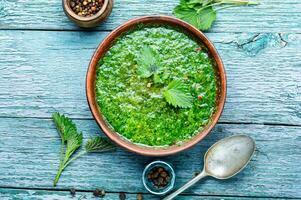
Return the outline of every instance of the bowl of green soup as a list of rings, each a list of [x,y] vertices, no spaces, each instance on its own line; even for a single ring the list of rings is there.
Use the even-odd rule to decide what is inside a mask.
[[[222,61],[213,45],[202,32],[187,23],[175,18],[166,16],[145,16],[128,21],[111,32],[100,44],[94,54],[89,65],[86,80],[86,89],[88,104],[97,123],[106,135],[118,145],[136,153],[149,156],[163,156],[177,153],[193,146],[204,138],[216,124],[222,112],[226,97],[226,76]]]

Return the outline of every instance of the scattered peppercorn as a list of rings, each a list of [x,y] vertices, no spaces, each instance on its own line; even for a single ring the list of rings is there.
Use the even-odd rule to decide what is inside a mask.
[[[104,3],[104,0],[70,0],[69,4],[74,13],[75,13],[79,16],[88,17],[95,15],[102,7]]]
[[[96,189],[93,191],[93,195],[96,197],[104,197],[105,195],[105,191],[102,189]]]
[[[162,188],[168,185],[170,179],[170,175],[168,171],[162,167],[155,167],[149,172],[147,176],[148,180],[152,182],[154,186],[155,187],[159,189],[160,188]]]
[[[138,195],[137,193],[137,200],[143,200],[143,195],[139,193]]]
[[[126,198],[126,194],[122,192],[120,193],[119,194],[119,199],[121,200],[125,200]]]
[[[70,191],[71,196],[74,197],[76,193],[76,190],[73,188],[71,188]]]

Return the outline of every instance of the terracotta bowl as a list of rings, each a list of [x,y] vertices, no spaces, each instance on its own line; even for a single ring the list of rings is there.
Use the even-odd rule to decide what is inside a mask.
[[[120,146],[128,150],[142,155],[151,156],[164,156],[177,153],[193,146],[203,139],[211,130],[216,124],[222,112],[226,97],[226,76],[223,64],[221,59],[213,45],[203,33],[187,23],[176,18],[165,16],[145,16],[128,21],[111,32],[97,48],[90,62],[86,79],[86,91],[88,103],[92,113],[96,121],[106,135],[113,141]],[[115,39],[119,37],[123,33],[135,28],[140,23],[145,24],[159,24],[168,25],[181,28],[186,33],[199,42],[204,44],[207,48],[210,56],[214,59],[215,63],[216,75],[218,82],[218,93],[216,103],[217,108],[215,113],[213,114],[211,123],[206,126],[203,130],[189,140],[180,145],[176,145],[167,147],[148,147],[132,143],[121,136],[112,130],[105,121],[97,104],[95,87],[96,81],[96,77],[97,63],[104,55],[114,43]]]
[[[95,27],[106,19],[111,13],[113,7],[114,1],[112,0],[104,0],[104,2],[103,6],[100,10],[99,12],[98,12],[94,15],[90,17],[86,17],[80,16],[73,12],[73,11],[70,6],[70,0],[62,0],[63,8],[65,13],[69,19],[79,26],[83,28],[91,28]]]

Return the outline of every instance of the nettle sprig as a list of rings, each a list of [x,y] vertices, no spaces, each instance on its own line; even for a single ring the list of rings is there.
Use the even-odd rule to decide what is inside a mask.
[[[149,46],[145,45],[144,45],[142,49],[140,54],[138,55],[137,60],[138,66],[137,70],[138,76],[142,77],[143,78],[148,78],[152,76],[154,82],[156,83],[160,82],[159,79],[159,75],[162,71],[160,60],[158,52],[157,52]]]
[[[159,54],[153,49],[150,46],[144,45],[137,59],[137,65],[138,63],[137,72],[138,76],[142,78],[152,78],[154,83],[163,83],[160,77],[160,73],[164,73],[163,72],[162,62],[160,62]],[[187,85],[178,80],[173,80],[165,87],[163,89],[162,95],[169,104],[175,107],[184,108],[191,108],[192,106],[193,98],[189,92]]]
[[[197,28],[201,30],[206,30],[210,28],[215,20],[216,20],[217,11],[223,9],[231,7],[249,5],[256,5],[260,3],[256,1],[242,0],[180,0],[180,4],[175,7],[173,11],[173,14],[177,17],[191,24]]]
[[[60,161],[59,168],[56,176],[54,180],[54,187],[55,187],[61,175],[64,170],[71,162],[80,157],[88,153],[101,152],[110,151],[115,150],[115,146],[110,142],[106,139],[98,136],[94,138],[89,139],[81,150],[76,155],[75,152],[82,147],[83,141],[83,134],[77,131],[77,128],[73,121],[64,115],[58,113],[54,113],[52,116],[54,122],[61,138]]]

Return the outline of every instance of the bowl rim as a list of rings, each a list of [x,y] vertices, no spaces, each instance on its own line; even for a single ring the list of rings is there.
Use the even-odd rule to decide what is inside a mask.
[[[70,7],[69,2],[71,0],[63,0],[63,4],[65,8],[66,12],[68,12],[68,13],[73,19],[78,20],[83,22],[87,22],[92,21],[102,16],[105,12],[108,6],[109,2],[109,0],[104,0],[104,3],[101,9],[94,15],[89,17],[85,17],[77,15]]]
[[[109,138],[118,145],[132,152],[146,156],[165,156],[174,154],[192,147],[202,140],[206,136],[207,136],[212,129],[216,124],[222,113],[226,99],[226,75],[223,63],[215,47],[203,33],[191,25],[179,19],[168,16],[144,16],[129,20],[118,27],[108,34],[105,38],[99,45],[93,55],[89,64],[86,77],[86,93],[88,104],[94,118],[99,126],[105,134]],[[206,125],[203,129],[190,139],[184,142],[180,145],[174,145],[166,147],[152,147],[135,144],[124,138],[114,131],[107,124],[98,106],[96,99],[95,85],[96,77],[97,64],[99,60],[107,51],[111,46],[111,45],[122,33],[126,32],[137,25],[142,23],[149,24],[166,24],[177,27],[181,27],[185,31],[194,36],[198,41],[203,43],[214,60],[215,61],[220,84],[219,87],[219,97],[216,108],[216,111],[213,115],[210,123]]]

